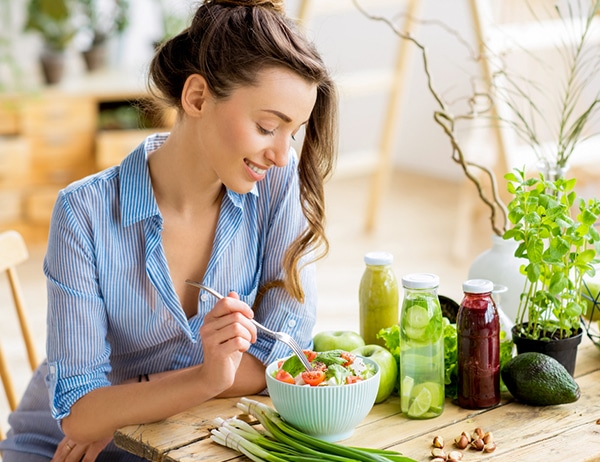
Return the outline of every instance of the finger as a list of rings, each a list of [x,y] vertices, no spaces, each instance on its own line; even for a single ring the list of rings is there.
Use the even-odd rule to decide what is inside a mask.
[[[85,446],[81,446],[71,441],[67,438],[63,438],[63,440],[59,444],[51,461],[52,462],[68,462],[75,461],[79,462],[82,458],[85,453]]]
[[[65,460],[67,462],[79,462],[82,460],[86,453],[87,445],[79,445],[75,444],[77,445],[72,446],[72,449]],[[90,459],[85,459],[88,460]]]
[[[240,299],[239,294],[235,293],[237,292],[232,291],[230,293],[229,291],[228,297],[231,298],[238,299],[238,300]]]
[[[71,442],[71,444],[66,436],[57,446],[57,448],[50,462],[64,462],[75,446],[75,444]]]
[[[88,446],[84,457],[81,462],[91,462],[95,461],[97,457],[102,451],[112,440],[112,438],[110,438],[101,441],[97,441]]]
[[[226,342],[235,338],[240,338],[250,343],[256,342],[256,327],[246,318],[239,315],[232,314],[224,317],[218,318],[209,323],[204,324],[200,329],[200,333],[203,341],[218,345]]]
[[[251,337],[247,340],[254,342],[256,339],[256,328],[249,318],[246,314],[244,307],[247,307],[246,303],[240,302],[241,304],[236,307],[242,309],[242,311],[237,310],[235,306],[215,306],[215,308],[206,314],[201,332],[205,335],[208,335],[208,330],[212,330],[216,331],[226,329],[233,325],[238,324],[242,325],[249,333]]]
[[[252,310],[247,303],[241,300],[238,295],[234,292],[230,292],[229,296],[222,299],[218,301],[210,312],[211,313],[216,316],[221,316],[230,313],[237,312],[241,313],[248,318],[253,318],[254,314]]]

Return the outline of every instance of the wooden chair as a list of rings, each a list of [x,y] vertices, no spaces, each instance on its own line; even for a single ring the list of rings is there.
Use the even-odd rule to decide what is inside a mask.
[[[23,298],[19,281],[17,275],[16,266],[27,260],[29,254],[25,243],[21,235],[15,231],[5,231],[0,233],[0,273],[6,273],[8,280],[21,332],[26,349],[30,366],[32,371],[37,367],[38,361],[34,345],[28,323],[25,315]],[[2,348],[0,343],[0,376],[10,409],[14,411],[18,402],[15,392],[12,379]],[[0,331],[0,340],[6,337],[6,332],[4,335]],[[0,439],[4,438],[1,427],[0,429]]]

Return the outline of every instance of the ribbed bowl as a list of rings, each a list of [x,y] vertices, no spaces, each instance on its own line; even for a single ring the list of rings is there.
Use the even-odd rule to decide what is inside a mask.
[[[372,364],[375,368],[376,374],[368,380],[346,385],[314,387],[293,385],[276,380],[272,375],[277,368],[277,361],[269,365],[266,370],[266,380],[269,393],[274,407],[284,420],[293,426],[307,434],[329,442],[341,441],[351,436],[356,426],[368,415],[374,404],[378,390],[380,378],[379,366],[371,359],[362,357],[365,363]]]

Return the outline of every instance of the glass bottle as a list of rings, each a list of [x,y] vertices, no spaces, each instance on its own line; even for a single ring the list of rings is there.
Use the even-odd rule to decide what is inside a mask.
[[[415,419],[425,419],[439,416],[443,411],[445,399],[445,391],[444,346],[442,313],[438,296],[439,276],[428,273],[414,273],[402,277],[404,294],[400,319],[400,384],[401,410],[407,417]]]
[[[382,329],[398,324],[398,307],[399,303],[398,284],[392,268],[393,258],[392,254],[387,252],[369,252],[363,257],[366,267],[361,279],[359,288],[360,328],[360,333],[366,344],[377,344],[385,347],[383,340],[377,338],[378,332]]]
[[[472,279],[463,283],[464,296],[458,312],[457,322],[458,403],[462,408],[473,409],[480,409],[495,406],[500,402],[500,366],[499,361],[500,335],[500,325],[499,316],[492,295],[494,285],[491,281],[483,279]]]

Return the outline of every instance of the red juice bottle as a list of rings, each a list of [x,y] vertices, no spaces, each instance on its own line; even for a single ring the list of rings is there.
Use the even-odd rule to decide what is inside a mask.
[[[495,406],[500,402],[500,366],[499,362],[500,330],[499,316],[491,294],[493,289],[493,282],[483,279],[472,279],[463,283],[464,298],[461,303],[457,317],[458,367],[458,406],[469,409],[480,409]]]

